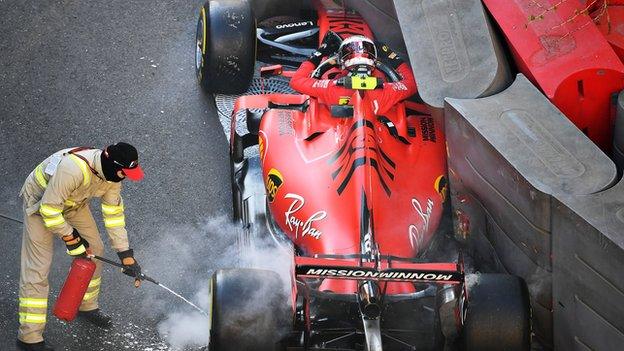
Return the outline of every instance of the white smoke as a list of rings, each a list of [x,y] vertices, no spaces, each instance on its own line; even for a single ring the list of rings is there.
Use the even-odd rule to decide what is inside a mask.
[[[237,242],[237,235],[241,229],[226,216],[220,216],[212,219],[202,226],[185,226],[167,229],[156,234],[161,240],[152,244],[147,250],[149,258],[141,262],[146,274],[150,276],[150,271],[158,272],[152,277],[186,297],[191,296],[190,300],[205,311],[210,311],[209,290],[209,280],[215,270],[240,267],[269,270],[278,273],[281,286],[275,286],[275,282],[265,282],[260,280],[255,292],[256,298],[249,299],[240,308],[240,314],[273,316],[272,307],[259,302],[272,290],[278,289],[284,292],[284,296],[289,296],[291,287],[291,276],[292,254],[288,249],[277,247],[271,239],[256,234],[247,248],[241,252]],[[209,322],[207,317],[159,287],[151,289],[144,303],[144,312],[156,314],[162,320],[158,326],[158,332],[173,350],[206,346],[209,341]],[[241,328],[241,334],[246,330],[254,330],[254,328]],[[283,302],[286,306],[290,302],[286,297]],[[258,328],[265,322],[257,320]]]
[[[252,241],[252,245],[239,255],[239,259],[240,267],[244,267],[267,270],[275,272],[279,275],[282,285],[283,292],[287,295],[291,293],[292,266],[293,262],[292,247],[278,247],[270,238],[257,238]]]
[[[480,283],[481,273],[477,272],[478,273],[470,274],[466,274],[465,279],[466,288],[470,291],[473,288]]]
[[[549,272],[537,266],[535,270],[526,280],[527,286],[531,297],[535,298],[539,296],[542,296],[550,291],[552,278]]]
[[[171,312],[158,326],[158,332],[167,342],[172,349],[183,349],[187,347],[200,347],[208,345],[209,339],[209,322],[207,317],[203,314],[195,310],[184,311],[179,311]],[[208,296],[208,284],[205,284],[199,291],[192,300],[201,308],[205,311],[208,311],[210,302]]]

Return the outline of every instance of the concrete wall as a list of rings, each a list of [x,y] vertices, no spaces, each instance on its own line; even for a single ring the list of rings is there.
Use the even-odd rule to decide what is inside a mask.
[[[620,169],[620,170],[624,169],[624,92],[621,92],[618,97],[617,102],[617,112],[614,131],[613,136],[614,136],[613,145],[613,152],[614,160]]]
[[[528,283],[532,298],[536,334],[545,345],[552,345],[553,335],[553,261],[553,194],[580,195],[591,194],[606,189],[615,182],[617,172],[612,162],[563,115],[523,76],[519,75],[511,86],[501,93],[483,99],[447,99],[445,110],[447,140],[449,156],[449,175],[456,233],[473,251],[478,267],[483,270],[503,271],[523,277]]]
[[[589,350],[602,351],[621,350],[624,346],[624,181],[620,181],[616,186],[599,193],[579,196],[557,195],[552,205],[553,219],[553,258],[554,338],[556,350]]]
[[[366,21],[373,32],[376,39],[384,42],[404,58],[408,59],[407,51],[403,37],[396,33],[401,33],[401,29],[392,0],[345,0],[345,5],[349,8],[356,10]]]
[[[479,0],[393,0],[414,74],[419,86],[419,94],[426,103],[437,108],[443,108],[445,97],[462,98],[473,98],[487,96],[500,91],[509,85],[511,77],[505,56]]]

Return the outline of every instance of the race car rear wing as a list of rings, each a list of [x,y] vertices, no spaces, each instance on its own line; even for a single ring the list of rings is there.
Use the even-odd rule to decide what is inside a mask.
[[[464,272],[462,263],[427,263],[399,262],[383,259],[377,262],[359,262],[354,260],[302,257],[295,257],[295,276],[303,278],[320,278],[385,281],[400,281],[447,284],[460,284],[464,282]]]

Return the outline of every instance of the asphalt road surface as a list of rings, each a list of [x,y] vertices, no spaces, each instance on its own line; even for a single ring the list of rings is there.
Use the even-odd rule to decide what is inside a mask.
[[[216,218],[224,222],[231,206],[226,138],[216,117],[213,102],[201,92],[195,80],[193,57],[196,14],[202,1],[129,1],[125,0],[79,1],[0,0],[0,267],[0,350],[13,350],[17,327],[17,291],[22,225],[21,201],[17,194],[26,176],[44,157],[61,148],[84,145],[100,147],[119,141],[127,141],[137,146],[146,175],[144,182],[125,184],[124,195],[129,236],[139,262],[150,275],[190,296],[207,280],[214,261],[226,244],[215,241]],[[102,331],[77,321],[64,325],[49,313],[45,338],[60,350],[167,350],[167,344],[158,332],[158,325],[170,312],[185,309],[179,302],[150,284],[134,290],[131,280],[114,269],[105,267],[100,306],[115,317],[115,327],[109,331]],[[66,274],[70,261],[59,240],[56,244],[55,257],[51,274],[50,310]],[[107,247],[107,256],[117,259],[115,253]]]

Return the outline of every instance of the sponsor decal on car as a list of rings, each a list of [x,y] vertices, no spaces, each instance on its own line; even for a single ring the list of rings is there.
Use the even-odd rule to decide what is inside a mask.
[[[322,79],[324,80],[317,80],[313,83],[312,87],[315,88],[321,88],[326,89],[331,81],[326,79]]]
[[[436,179],[434,183],[434,188],[440,195],[442,199],[442,202],[445,202],[447,197],[448,189],[448,183],[447,179],[445,175],[441,175],[436,178]]]
[[[294,135],[294,122],[293,111],[289,110],[278,110],[278,132],[280,136],[287,135],[291,136]]]
[[[304,21],[300,22],[296,22],[281,24],[276,25],[275,28],[278,29],[288,28],[299,27],[310,25],[312,26],[315,24],[311,21]]]
[[[421,247],[424,241],[424,237],[429,229],[430,219],[434,204],[433,200],[429,199],[428,198],[426,206],[427,207],[423,208],[419,200],[414,197],[411,202],[419,217],[421,218],[422,222],[418,225],[411,224],[408,228],[408,232],[410,244],[413,249],[417,249]]]
[[[420,120],[420,125],[421,133],[423,141],[427,141],[436,142],[437,138],[436,136],[436,132],[433,118],[429,117],[421,117]]]
[[[266,135],[263,131],[259,131],[259,137],[258,141],[260,160],[264,161],[266,151],[268,147],[267,138],[266,140]]]
[[[394,91],[407,91],[408,89],[404,83],[400,82],[395,82],[390,84],[392,85],[391,86]]]
[[[296,273],[298,276],[317,277],[326,277],[348,279],[363,279],[386,280],[411,281],[439,281],[447,283],[454,283],[461,282],[463,278],[463,274],[459,272],[435,270],[399,269],[393,269],[377,270],[373,268],[361,267],[356,268],[344,267],[314,266],[304,265],[296,267]]]
[[[324,219],[327,215],[326,211],[317,211],[308,218],[304,220],[297,216],[296,215],[298,211],[302,209],[305,204],[305,199],[300,195],[292,193],[289,193],[284,196],[285,199],[291,199],[293,200],[285,214],[285,222],[290,231],[295,232],[295,238],[303,237],[308,235],[318,240],[321,236],[322,232],[313,226],[314,223]]]
[[[364,235],[363,240],[363,254],[368,254],[372,253],[372,233],[368,232]]]
[[[329,21],[329,29],[337,34],[342,35],[359,35],[365,34],[366,25],[362,18],[358,17],[360,16],[346,15],[344,12],[338,11],[334,13],[329,12],[327,17]]]
[[[348,105],[350,101],[350,96],[340,96],[338,100],[338,104],[341,105]]]
[[[268,173],[265,184],[268,199],[271,204],[274,201],[276,196],[279,188],[284,184],[283,177],[279,171],[272,167]]]

